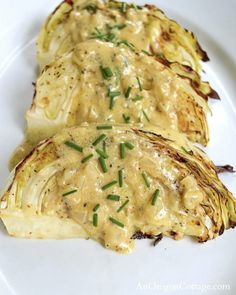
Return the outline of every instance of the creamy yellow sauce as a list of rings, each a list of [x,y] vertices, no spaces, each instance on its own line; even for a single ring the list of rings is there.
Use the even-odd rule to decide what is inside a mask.
[[[205,102],[194,92],[186,81],[180,78],[166,67],[143,54],[137,55],[128,48],[124,47],[117,47],[112,44],[96,41],[90,41],[81,44],[71,53],[46,70],[37,82],[37,93],[32,110],[29,111],[27,115],[29,130],[37,124],[43,118],[41,129],[49,126],[59,128],[55,124],[70,125],[85,122],[124,122],[123,115],[130,117],[129,123],[153,124],[171,128],[189,133],[190,137],[199,136],[196,132],[201,132],[202,118],[197,116]],[[100,67],[110,67],[113,76],[107,80],[103,78]],[[110,109],[110,98],[108,94],[109,86],[112,91],[117,91],[121,94],[114,98],[114,107]],[[129,97],[124,97],[128,87],[132,88]],[[137,78],[141,82],[141,90]],[[138,96],[141,100],[135,100]]]
[[[169,156],[161,151],[145,138],[123,128],[114,128],[110,130],[96,130],[96,127],[73,128],[69,132],[65,130],[59,135],[55,136],[46,149],[37,156],[34,165],[27,164],[22,169],[27,169],[31,175],[30,179],[21,179],[20,172],[17,177],[17,181],[25,181],[22,193],[23,199],[19,205],[24,208],[29,217],[36,212],[41,215],[51,217],[55,216],[71,220],[80,226],[89,237],[98,241],[108,248],[117,251],[126,253],[132,250],[134,246],[134,240],[130,238],[137,231],[157,235],[161,233],[168,235],[175,233],[175,238],[180,238],[184,235],[203,236],[206,232],[205,222],[206,218],[201,210],[200,205],[204,197],[204,193],[199,187],[193,174],[189,174],[188,170]],[[96,149],[103,150],[103,141],[94,146],[91,144],[102,134],[106,135],[106,151],[108,158],[104,160],[108,171],[104,173],[98,160]],[[124,160],[121,158],[120,143],[130,142],[135,147],[131,150],[126,147]],[[82,153],[64,144],[65,139],[76,143],[84,149]],[[123,186],[119,185],[118,171],[123,169]],[[120,196],[118,202],[106,199],[109,194]],[[116,184],[103,191],[102,187],[115,180]],[[156,190],[160,190],[155,204],[152,204],[153,196]],[[83,164],[81,161],[90,154],[94,156]],[[121,211],[116,212],[127,199],[129,201]],[[123,227],[111,222],[110,217],[120,222]],[[96,212],[97,216],[97,227],[93,223],[93,216]],[[145,182],[142,173],[146,173],[149,185],[149,188]],[[34,237],[38,234],[25,232],[26,237]],[[100,206],[97,211],[93,212],[94,208],[98,203]],[[70,191],[75,191],[67,196],[62,195]],[[69,236],[65,231],[64,238]],[[63,236],[62,231],[59,236]]]
[[[116,45],[95,40],[80,43],[75,49],[58,60],[47,68],[38,79],[36,86],[36,94],[31,109],[26,113],[27,125],[26,143],[21,146],[15,153],[11,162],[11,168],[28,153],[31,147],[41,140],[53,135],[64,127],[76,125],[86,122],[91,123],[96,122],[127,123],[131,124],[140,123],[146,126],[155,125],[186,133],[190,140],[206,144],[208,140],[208,130],[206,118],[206,102],[191,87],[188,82],[178,76],[167,67],[144,53],[137,54],[124,44],[117,47]],[[112,73],[111,77],[105,79],[100,67],[109,69]],[[129,88],[131,89],[128,98],[126,94]],[[111,98],[113,92],[116,96]]]
[[[60,56],[81,42],[91,38],[97,28],[103,35],[112,34],[115,36],[111,41],[120,40],[127,40],[134,44],[136,48],[147,51],[151,53],[164,55],[169,61],[187,65],[199,72],[201,71],[200,58],[196,41],[190,32],[186,32],[181,26],[167,18],[164,13],[157,9],[144,7],[127,7],[124,13],[120,4],[108,1],[75,1],[73,9],[69,4],[65,3],[61,7],[46,23],[41,32],[38,42],[38,57],[42,68],[57,56]],[[97,7],[96,12],[86,8],[88,5]]]

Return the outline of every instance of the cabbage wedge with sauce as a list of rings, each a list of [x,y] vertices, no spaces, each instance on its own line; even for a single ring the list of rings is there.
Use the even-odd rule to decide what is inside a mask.
[[[26,142],[17,150],[12,162],[12,168],[17,163],[41,140],[53,135],[64,127],[68,127],[86,122],[91,123],[95,122],[100,123],[106,122],[115,123],[141,123],[146,126],[155,125],[165,128],[171,128],[176,131],[185,133],[191,141],[207,145],[209,138],[207,115],[209,110],[207,102],[192,86],[189,80],[177,74],[166,64],[154,57],[132,50],[124,44],[117,46],[111,43],[95,40],[90,40],[80,43],[77,47],[46,67],[37,81],[35,95],[31,108],[27,112],[26,116],[27,122]]]
[[[222,234],[224,230],[234,226],[236,222],[236,202],[232,195],[225,187],[218,178],[215,167],[202,151],[188,142],[185,136],[170,130],[155,128],[151,131],[125,125],[91,125],[65,129],[51,138],[40,143],[12,172],[7,186],[0,199],[0,215],[9,234],[16,237],[49,239],[88,238],[96,240],[107,248],[124,253],[130,252],[134,246],[134,238],[147,237],[158,237],[159,241],[163,235],[179,239],[185,236],[191,236],[202,242],[212,239]]]
[[[201,81],[201,60],[205,61],[209,60],[206,52],[202,50],[193,33],[185,29],[174,21],[169,19],[161,10],[152,5],[148,5],[142,6],[113,1],[105,1],[93,0],[89,1],[79,0],[69,0],[61,3],[47,19],[42,28],[37,42],[38,60],[41,70],[48,64],[65,53],[71,50],[81,42],[91,39],[95,39],[118,44],[121,42],[126,42],[130,45],[151,55],[157,56],[170,65],[173,70],[185,77],[190,78],[193,85],[205,98],[209,97],[218,98],[217,94],[210,86],[208,82]]]

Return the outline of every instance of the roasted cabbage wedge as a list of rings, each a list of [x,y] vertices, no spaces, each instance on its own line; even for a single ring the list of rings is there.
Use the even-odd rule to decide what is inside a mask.
[[[206,117],[208,110],[207,101],[195,91],[189,80],[183,78],[174,72],[165,64],[156,58],[132,50],[124,44],[117,47],[114,44],[96,40],[90,40],[81,43],[74,49],[46,67],[36,83],[36,93],[31,107],[26,114],[27,126],[26,143],[17,150],[12,162],[12,167],[38,142],[56,133],[63,127],[71,126],[85,122],[136,123],[141,123],[147,126],[151,124],[173,129],[187,134],[190,140],[206,145],[209,139],[208,128]]]
[[[232,195],[225,187],[218,178],[215,167],[202,151],[188,142],[185,136],[170,130],[155,128],[150,131],[125,125],[91,125],[65,129],[51,138],[40,143],[16,168],[12,173],[5,190],[0,199],[0,215],[10,235],[25,238],[61,239],[81,237],[92,238],[112,250],[126,253],[132,250],[134,246],[134,238],[147,237],[158,237],[158,241],[164,235],[179,239],[185,235],[193,237],[202,242],[212,239],[222,234],[224,230],[234,226],[236,222],[236,202]]]
[[[208,96],[218,98],[217,94],[210,86],[208,82],[202,82],[200,77],[201,69],[200,60],[208,60],[207,54],[201,48],[192,32],[190,32],[183,28],[174,21],[167,18],[163,12],[154,6],[149,5],[141,6],[113,1],[104,1],[94,0],[90,1],[78,0],[73,1],[65,1],[49,16],[41,30],[37,43],[38,55],[38,59],[41,69],[55,59],[74,48],[80,42],[90,39],[97,39],[118,44],[121,42],[129,42],[131,46],[135,46],[138,50],[143,50],[149,54],[156,55],[169,63],[173,70],[185,77],[191,77],[193,85],[207,98]]]

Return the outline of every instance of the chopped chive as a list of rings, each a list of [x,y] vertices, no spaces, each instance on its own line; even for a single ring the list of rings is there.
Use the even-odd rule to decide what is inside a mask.
[[[110,97],[113,97],[114,98],[121,95],[121,92],[119,91],[112,91],[109,87],[107,95]]]
[[[125,146],[129,149],[131,150],[134,149],[134,145],[129,142],[125,142]]]
[[[95,32],[92,32],[90,35],[90,39],[98,39],[103,40],[104,36],[104,35],[101,31],[96,28],[95,27]]]
[[[185,153],[189,154],[191,152],[189,151],[183,146],[181,146],[181,148]]]
[[[142,175],[143,178],[145,183],[148,188],[150,187],[150,183],[147,176],[145,172],[143,172]]]
[[[120,155],[121,159],[124,159],[125,157],[125,143],[121,143],[120,146]]]
[[[97,149],[96,148],[96,153],[97,151],[98,155],[105,159],[109,158],[108,157],[108,156],[103,150]]]
[[[137,12],[137,10],[142,10],[142,6],[134,4],[133,2],[131,5],[130,3],[130,7],[134,8]]]
[[[117,213],[119,213],[129,202],[129,200],[127,200],[117,209]]]
[[[124,120],[125,123],[128,124],[130,120],[130,116],[126,116],[125,114],[122,114],[122,116]]]
[[[132,88],[132,87],[129,86],[126,91],[125,94],[125,98],[129,98]]]
[[[112,129],[112,126],[110,125],[100,125],[95,128],[98,130],[103,130]]]
[[[91,159],[93,156],[93,154],[89,154],[89,155],[82,159],[81,162],[82,163],[84,163]]]
[[[124,172],[123,169],[120,169],[118,172],[119,187],[122,187],[123,185],[123,180],[124,174],[123,176]]]
[[[105,184],[107,185],[102,186],[102,188],[101,188],[103,191],[111,187],[116,184],[117,184],[117,181],[112,181],[112,182]]]
[[[83,152],[83,148],[74,142],[70,141],[68,141],[68,140],[64,142],[64,144],[73,149],[77,151],[82,153]]]
[[[93,143],[92,145],[95,146],[100,143],[100,142],[106,138],[106,135],[105,134],[101,134]]]
[[[138,84],[139,90],[142,91],[143,90],[142,87],[139,77],[136,77]]]
[[[127,3],[123,2],[122,2],[121,6],[121,10],[124,14],[127,10]]]
[[[149,55],[151,55],[148,51],[144,50],[140,50],[147,55],[151,56]]]
[[[126,24],[117,24],[119,25],[115,25],[114,28],[116,28],[120,30],[121,30],[126,27]]]
[[[93,207],[93,212],[95,212],[99,209],[100,205],[101,204],[96,204],[94,208]]]
[[[97,6],[94,4],[89,4],[85,6],[84,9],[85,9],[89,12],[92,13],[96,13],[97,9]]]
[[[153,195],[152,198],[152,202],[151,203],[153,207],[155,205],[160,192],[159,189],[156,189],[156,190]]]
[[[124,228],[124,224],[117,220],[111,217],[109,217],[109,219],[112,223],[117,225],[118,226],[122,228]]]
[[[77,190],[76,188],[75,190],[73,190],[63,193],[62,196],[67,196],[72,194],[78,191]]]
[[[147,114],[143,109],[142,111],[144,116],[149,123],[150,121],[150,120]]]
[[[108,93],[109,97],[113,97],[114,98],[122,94],[120,93],[122,92],[116,91],[109,91],[109,95]]]
[[[107,197],[108,200],[115,201],[119,201],[120,200],[120,196],[119,195],[109,194]]]
[[[109,109],[112,110],[114,106],[115,102],[114,97],[110,97],[110,100]]]
[[[106,153],[106,141],[104,139],[103,144],[103,152]]]
[[[144,98],[140,95],[136,95],[132,100],[133,101],[138,101],[143,99]]]
[[[137,11],[138,9],[137,5],[133,3],[131,5],[129,5]]]
[[[106,41],[112,42],[115,38],[116,37],[115,34],[111,33],[108,33],[105,38]],[[113,74],[110,76],[111,77]]]
[[[110,33],[106,34],[102,32],[97,28],[95,28],[95,32],[92,32],[90,36],[90,39],[98,39],[100,40],[112,42],[114,40],[115,36],[113,33]]]
[[[102,169],[103,173],[106,173],[107,171],[107,167],[105,161],[103,157],[99,157],[98,160]]]
[[[113,74],[110,68],[108,67],[106,67],[100,66],[100,70],[103,77],[103,78],[107,80],[108,79],[113,76]]]
[[[128,47],[133,51],[134,51],[134,45],[126,40],[122,40],[117,43],[118,46],[122,44],[126,45]]]
[[[96,228],[98,224],[98,215],[99,214],[95,213],[93,215],[93,224]]]

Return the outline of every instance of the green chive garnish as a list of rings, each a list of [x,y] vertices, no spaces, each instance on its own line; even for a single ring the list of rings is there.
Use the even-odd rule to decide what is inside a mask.
[[[65,141],[64,144],[73,149],[77,151],[82,153],[83,152],[83,148],[74,142],[70,141]]]
[[[191,152],[189,151],[183,146],[181,146],[181,148],[185,153],[189,154]]]
[[[115,201],[119,201],[120,200],[120,196],[118,195],[109,194],[107,197],[108,200]]]
[[[145,172],[143,172],[142,175],[143,178],[145,183],[148,188],[150,187],[150,183],[147,176]]]
[[[101,134],[93,143],[92,145],[95,146],[100,143],[100,142],[106,138],[106,135],[105,134]]]
[[[120,146],[120,155],[121,159],[124,159],[125,157],[125,143],[121,143]]]
[[[93,212],[95,212],[99,209],[100,205],[101,204],[96,204],[94,208],[93,207]]]
[[[115,102],[114,97],[110,97],[110,100],[109,109],[112,110],[115,104]]]
[[[92,13],[96,13],[97,9],[97,6],[94,4],[89,4],[83,8],[85,9],[89,12]]]
[[[118,214],[129,202],[129,200],[126,200],[117,210]]]
[[[113,28],[118,28],[116,29],[121,30],[126,27],[126,24],[116,24],[118,25],[114,25]]]
[[[115,34],[111,33],[108,33],[105,38],[106,41],[112,42],[115,38],[116,37]]]
[[[123,178],[124,174],[123,176],[124,172],[123,169],[120,169],[118,172],[119,187],[122,187],[123,185]]]
[[[134,145],[129,142],[125,142],[125,146],[129,149],[131,150],[134,149]]]
[[[105,130],[112,129],[112,126],[110,125],[99,125],[101,126],[97,126],[96,129],[99,130]]]
[[[147,114],[143,109],[142,111],[144,116],[149,123],[150,121],[150,120]]]
[[[138,84],[140,92],[141,90],[142,92],[142,87],[139,77],[136,77]]]
[[[97,28],[95,28],[95,32],[92,32],[90,36],[91,39],[98,39],[103,40],[105,36],[105,34],[104,34]]]
[[[132,88],[132,87],[129,86],[126,91],[125,94],[125,98],[129,98]]]
[[[138,9],[137,5],[133,3],[131,5],[129,5],[137,11]]]
[[[93,154],[89,154],[89,155],[82,159],[81,162],[82,163],[84,163],[91,159],[93,156]]]
[[[108,87],[108,92],[107,94],[110,98],[110,103],[109,108],[112,110],[114,106],[115,101],[114,98],[121,95],[121,92],[119,91],[113,91],[109,88]]]
[[[152,202],[151,203],[153,207],[155,205],[160,192],[159,189],[156,189],[156,190],[153,195],[152,198]]]
[[[135,47],[134,46],[134,45],[126,40],[122,40],[118,42],[117,43],[118,47],[120,44],[123,44],[130,48],[133,52]]]
[[[116,183],[117,185],[117,181],[112,181],[112,182],[105,184],[107,185],[102,186],[102,188],[101,188],[103,191],[115,185]]]
[[[120,91],[114,91],[110,90],[110,87],[108,90],[108,94],[106,94],[110,97],[114,97],[113,98],[118,96],[122,94],[121,93]]]
[[[98,160],[102,169],[103,173],[106,173],[107,171],[107,167],[105,161],[103,157],[99,157]]]
[[[62,196],[67,196],[72,194],[78,191],[77,190],[76,188],[75,190],[73,190],[63,193]]]
[[[147,55],[151,56],[149,55],[151,55],[148,51],[144,50],[140,50]]]
[[[98,215],[99,214],[95,213],[93,215],[93,224],[96,228],[98,224]]]
[[[138,101],[143,99],[144,98],[140,95],[136,95],[132,100],[133,101]]]
[[[109,219],[112,223],[117,225],[118,226],[122,228],[124,228],[124,224],[117,220],[111,217],[109,217]]]
[[[125,123],[128,124],[130,120],[130,116],[126,116],[124,113],[122,116],[124,120]]]
[[[106,153],[106,141],[104,139],[103,144],[103,152]]]
[[[122,2],[121,6],[121,10],[124,14],[127,10],[127,3],[123,2]]]
[[[108,157],[108,156],[103,150],[97,149],[96,148],[96,153],[97,151],[98,155],[105,159],[109,158]]]
[[[107,80],[108,79],[113,76],[113,74],[110,68],[108,67],[106,67],[100,66],[100,70],[103,77],[103,78]]]

